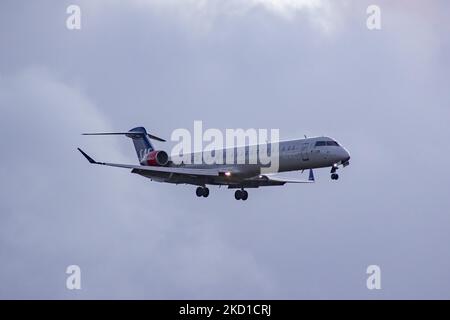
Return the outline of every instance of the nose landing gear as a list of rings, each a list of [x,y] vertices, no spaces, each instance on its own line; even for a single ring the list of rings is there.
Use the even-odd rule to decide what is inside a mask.
[[[209,189],[206,187],[197,187],[196,191],[196,195],[199,197],[205,197],[205,198],[209,196]]]
[[[331,169],[331,179],[334,180],[338,180],[339,176],[336,172],[338,168],[337,164],[334,164]]]
[[[248,192],[243,189],[241,190],[236,190],[235,193],[235,199],[238,200],[245,200],[243,201],[247,200],[248,196]]]

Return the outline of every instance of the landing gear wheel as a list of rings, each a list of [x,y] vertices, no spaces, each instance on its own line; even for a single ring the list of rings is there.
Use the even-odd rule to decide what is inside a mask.
[[[209,189],[206,187],[204,187],[203,190],[203,197],[205,197],[205,198],[209,196]]]
[[[199,197],[203,196],[203,187],[197,187],[196,191],[196,195]]]
[[[334,180],[338,180],[339,176],[337,173],[333,173],[332,175],[331,173],[331,179]]]
[[[238,200],[242,200],[244,201],[248,199],[248,192],[244,190],[236,190],[235,193],[235,199]]]

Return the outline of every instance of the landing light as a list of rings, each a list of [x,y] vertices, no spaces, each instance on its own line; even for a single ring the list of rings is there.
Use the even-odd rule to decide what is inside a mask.
[[[230,177],[231,176],[231,172],[225,172],[225,174],[224,172],[225,176]]]

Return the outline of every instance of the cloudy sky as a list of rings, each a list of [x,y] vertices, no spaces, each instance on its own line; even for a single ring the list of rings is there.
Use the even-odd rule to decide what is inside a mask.
[[[58,299],[101,298],[284,298],[289,299],[312,298],[450,298],[450,186],[449,145],[450,93],[448,89],[450,64],[448,1],[217,0],[45,1],[0,1],[0,298],[54,298]],[[75,149],[81,147],[100,160],[127,163],[137,163],[131,141],[120,137],[82,137],[81,131],[127,130],[141,124],[154,134],[168,138],[175,128],[193,128],[193,120],[202,120],[207,128],[279,128],[281,139],[324,134],[338,139],[351,153],[351,165],[340,172],[340,181],[330,181],[328,169],[316,170],[316,185],[297,185],[249,190],[249,201],[235,201],[231,190],[212,187],[209,199],[197,199],[194,187],[154,183],[121,169],[90,166]],[[73,264],[81,266],[82,290],[66,290],[66,267]],[[366,267],[373,264],[381,266],[382,290],[366,289]],[[371,4],[380,5],[382,30],[368,31],[366,8]],[[66,29],[67,8],[71,3],[81,6],[81,30]],[[169,150],[173,142],[156,144]]]

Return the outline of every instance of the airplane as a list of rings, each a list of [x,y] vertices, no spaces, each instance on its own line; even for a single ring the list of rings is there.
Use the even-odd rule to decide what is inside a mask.
[[[175,164],[164,150],[156,150],[150,140],[165,142],[165,140],[147,132],[144,127],[137,127],[125,132],[91,133],[86,133],[82,135],[123,135],[132,139],[140,164],[136,165],[98,162],[78,147],[79,152],[92,164],[131,169],[131,172],[151,179],[153,181],[177,184],[187,184],[197,186],[196,193],[198,197],[209,197],[208,185],[226,186],[230,189],[237,189],[234,196],[236,200],[248,200],[248,193],[246,189],[267,186],[279,186],[289,183],[315,183],[313,169],[331,167],[331,180],[338,180],[339,176],[336,172],[339,166],[345,167],[349,165],[350,155],[346,149],[333,139],[329,137],[316,137],[291,140],[279,142],[279,165],[278,172],[298,171],[309,170],[309,176],[307,180],[278,178],[276,173],[262,173],[263,164],[258,163],[254,164],[234,162],[236,164],[208,164],[204,162],[202,153],[190,153],[188,157],[200,156],[202,160],[199,164],[191,163],[185,163]],[[249,155],[249,146],[234,147],[235,161],[239,157]],[[225,157],[229,149],[219,149]],[[271,142],[266,145],[270,151]]]

